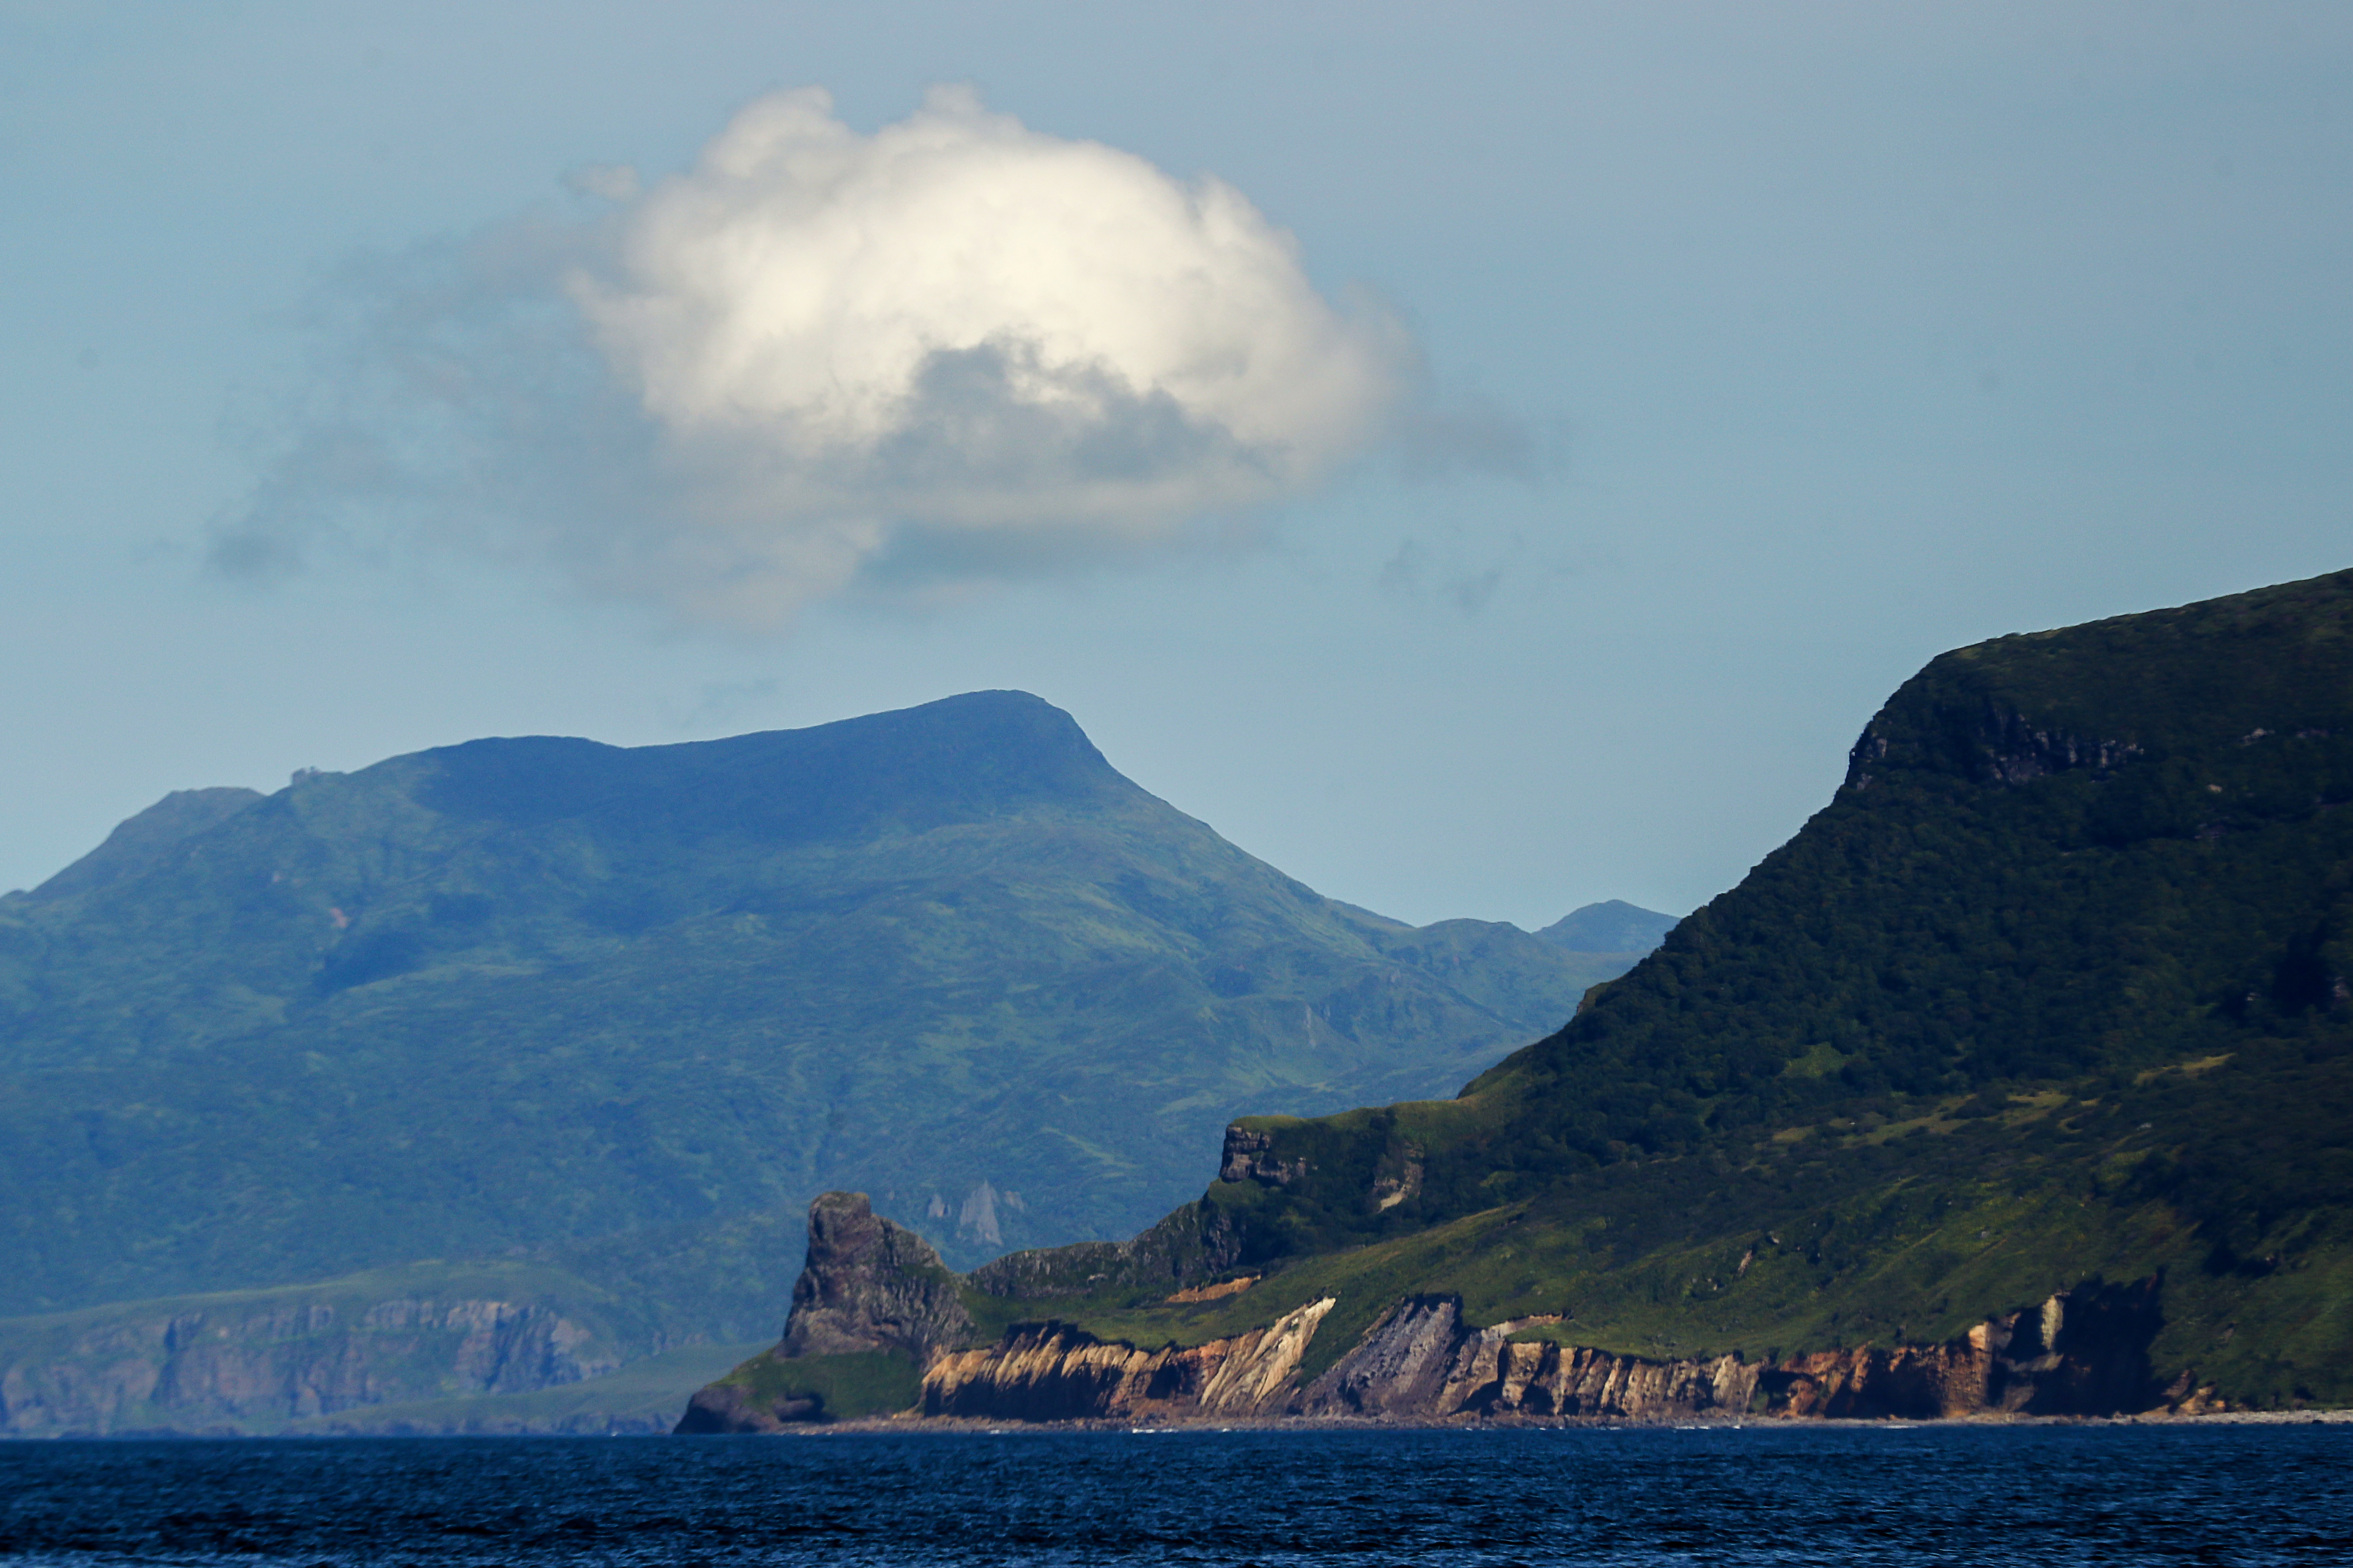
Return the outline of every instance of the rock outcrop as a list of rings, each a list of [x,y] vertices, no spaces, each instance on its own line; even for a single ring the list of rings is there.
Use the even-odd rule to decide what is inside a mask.
[[[1021,1323],[985,1346],[957,1295],[958,1283],[923,1240],[874,1215],[863,1194],[828,1193],[811,1208],[809,1249],[783,1343],[695,1394],[679,1432],[764,1432],[836,1417],[821,1390],[828,1359],[890,1352],[921,1370],[920,1391],[898,1415],[1001,1421],[1172,1420],[1286,1416],[1443,1420],[1461,1418],[1658,1418],[1723,1415],[1798,1418],[1940,1418],[1995,1414],[2109,1415],[2160,1407],[2200,1408],[2211,1393],[2185,1383],[2160,1394],[2150,1375],[2149,1347],[2160,1324],[2160,1276],[2117,1287],[2093,1282],[2054,1294],[2040,1305],[1989,1318],[1946,1343],[1852,1346],[1751,1363],[1739,1353],[1661,1361],[1568,1343],[1560,1316],[1526,1317],[1480,1327],[1465,1322],[1458,1296],[1424,1293],[1402,1299],[1319,1375],[1303,1382],[1302,1366],[1336,1298],[1324,1295],[1282,1313],[1266,1326],[1187,1346],[1110,1342],[1064,1320]],[[1065,1292],[1124,1268],[1130,1286],[1184,1275],[1205,1258],[1197,1233],[1141,1247],[1065,1248],[1005,1272],[999,1289],[1026,1277]],[[1254,1275],[1208,1289],[1188,1285],[1176,1299],[1200,1305],[1260,1285]]]
[[[1939,1344],[1852,1347],[1752,1363],[1737,1355],[1658,1361],[1514,1335],[1557,1319],[1522,1319],[1480,1329],[1466,1328],[1451,1297],[1415,1297],[1401,1302],[1299,1398],[1298,1410],[1314,1415],[1599,1416],[1630,1418],[1746,1413],[1791,1417],[1933,1418],[1989,1414],[2102,1415],[2146,1409],[2158,1401],[2149,1377],[2148,1347],[2159,1325],[2157,1279],[2127,1286],[2088,1286],[2055,1294],[2040,1306],[1989,1319],[1961,1339]]]
[[[1272,1154],[1272,1135],[1233,1123],[1225,1130],[1219,1180],[1228,1182],[1252,1180],[1285,1187],[1304,1177],[1309,1165],[1303,1157],[1285,1162]]]
[[[932,1364],[924,1376],[922,1409],[925,1415],[1031,1421],[1254,1416],[1286,1412],[1295,1401],[1295,1373],[1322,1321],[1336,1302],[1325,1297],[1287,1313],[1269,1327],[1194,1346],[1147,1351],[1130,1344],[1102,1342],[1071,1326],[1051,1323],[1017,1328],[997,1345],[944,1355]]]
[[[873,1213],[867,1194],[831,1192],[814,1199],[808,1213],[808,1247],[780,1343],[695,1393],[673,1431],[681,1435],[771,1432],[838,1416],[822,1393],[794,1374],[797,1363],[820,1364],[829,1358],[892,1355],[923,1368],[944,1351],[971,1342],[977,1331],[961,1300],[958,1280],[923,1237]]]
[[[967,1342],[975,1327],[958,1295],[956,1280],[932,1246],[917,1234],[873,1214],[866,1194],[835,1192],[821,1194],[810,1205],[806,1264],[796,1282],[780,1350],[786,1356],[831,1355],[881,1350],[902,1350],[923,1361],[943,1347]]]
[[[1994,1414],[2104,1415],[2143,1410],[2164,1402],[2149,1383],[2147,1348],[2158,1324],[2157,1279],[2122,1287],[2086,1286],[1978,1324],[1961,1339],[1941,1344],[1852,1347],[1756,1363],[1736,1355],[1657,1361],[1519,1335],[1561,1320],[1533,1317],[1472,1328],[1453,1296],[1415,1296],[1399,1302],[1336,1363],[1302,1389],[1293,1379],[1331,1300],[1301,1308],[1267,1329],[1182,1350],[1106,1343],[1062,1323],[1020,1328],[995,1346],[949,1354],[934,1363],[925,1378],[923,1414],[1022,1421],[1271,1415],[1431,1420],[1469,1416],[1636,1419],[1748,1415],[1791,1418],[1937,1418]]]
[[[1999,1412],[2035,1415],[2107,1415],[2145,1410],[2161,1402],[2150,1375],[2148,1348],[2158,1328],[2160,1281],[2154,1278],[2126,1286],[2091,1285],[2055,1294],[2038,1307],[1999,1316],[1973,1327],[1963,1339],[1941,1344],[1854,1349],[1799,1356],[1760,1368],[1757,1387],[1761,1408],[1775,1414],[1836,1417],[1954,1416]]]
[[[702,1388],[691,1396],[687,1409],[671,1429],[672,1436],[690,1436],[778,1433],[794,1426],[826,1421],[828,1415],[821,1397],[807,1392],[770,1393],[754,1385],[765,1379],[744,1379],[736,1373]],[[746,1367],[758,1367],[761,1362],[779,1359],[773,1350]]]

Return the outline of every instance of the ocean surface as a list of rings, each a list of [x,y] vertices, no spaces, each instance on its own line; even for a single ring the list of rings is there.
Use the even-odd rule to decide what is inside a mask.
[[[2353,1563],[2353,1426],[1877,1426],[945,1434],[856,1434],[805,1437],[133,1441],[0,1444],[0,1563],[314,1564],[1676,1563],[1797,1564]]]

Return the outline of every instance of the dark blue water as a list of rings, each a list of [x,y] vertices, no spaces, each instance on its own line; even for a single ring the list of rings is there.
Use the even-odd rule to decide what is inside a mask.
[[[798,1438],[249,1441],[0,1445],[0,1561],[28,1563],[2353,1563],[2353,1426],[1752,1428],[861,1435]]]

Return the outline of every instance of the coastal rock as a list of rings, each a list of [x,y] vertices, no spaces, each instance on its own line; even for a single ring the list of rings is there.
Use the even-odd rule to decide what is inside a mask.
[[[2160,1394],[2150,1375],[2148,1350],[2160,1324],[2161,1276],[2122,1286],[2091,1282],[1982,1322],[1946,1343],[1850,1346],[1752,1363],[1739,1353],[1659,1361],[1564,1342],[1561,1316],[1533,1316],[1473,1327],[1454,1294],[1413,1294],[1399,1300],[1320,1375],[1302,1387],[1300,1368],[1335,1298],[1320,1296],[1261,1328],[1189,1346],[1107,1341],[1068,1321],[1018,1324],[992,1345],[973,1345],[976,1331],[956,1295],[957,1282],[922,1239],[874,1215],[861,1194],[828,1194],[811,1208],[809,1251],[783,1343],[696,1394],[679,1432],[754,1432],[835,1418],[808,1381],[828,1357],[885,1352],[912,1356],[922,1378],[912,1413],[922,1416],[1030,1422],[1266,1417],[1652,1419],[1725,1415],[1791,1418],[1937,1418],[1994,1414],[2108,1415],[2167,1406],[2189,1410],[2212,1395],[2187,1381]],[[1125,1283],[1180,1277],[1207,1259],[1196,1229],[1162,1237],[1139,1258],[1102,1244],[1039,1255],[993,1283],[1047,1282],[1069,1291],[1124,1267]],[[1186,1286],[1177,1299],[1202,1302],[1259,1286],[1254,1275],[1209,1289]]]
[[[1475,1414],[1644,1418],[1741,1412],[1748,1410],[1761,1369],[1735,1355],[1660,1362],[1551,1343],[1503,1343],[1494,1348],[1493,1377],[1482,1384],[1476,1381],[1483,1367],[1474,1365],[1466,1382],[1473,1384],[1460,1408]]]
[[[1989,1414],[2105,1415],[2146,1409],[2158,1402],[2148,1373],[2148,1347],[2159,1325],[2158,1279],[2120,1286],[2092,1285],[2055,1294],[2039,1306],[1989,1319],[1957,1340],[1939,1344],[1863,1345],[1752,1363],[1738,1355],[1659,1361],[1549,1342],[1514,1342],[1513,1335],[1558,1319],[1519,1319],[1481,1329],[1466,1328],[1452,1297],[1413,1297],[1402,1301],[1305,1393],[1298,1406],[1303,1414],[1443,1417],[1462,1415],[1640,1418],[1748,1413],[1796,1418],[1936,1418]]]
[[[879,1350],[904,1350],[923,1361],[940,1348],[967,1341],[975,1328],[959,1298],[955,1279],[931,1245],[915,1233],[874,1215],[866,1194],[833,1192],[820,1194],[809,1207],[807,1248],[804,1268],[797,1281],[779,1352],[786,1356],[828,1355]]]
[[[1433,1414],[1442,1408],[1440,1396],[1465,1342],[1458,1298],[1415,1296],[1401,1301],[1306,1392],[1303,1408],[1309,1414]]]
[[[970,1342],[977,1331],[959,1296],[958,1280],[923,1237],[873,1213],[870,1198],[863,1193],[828,1192],[809,1205],[805,1264],[795,1283],[783,1337],[777,1345],[695,1393],[673,1431],[681,1435],[765,1432],[836,1418],[822,1398],[792,1384],[792,1362],[895,1352],[920,1368],[946,1349]]]
[[[997,1345],[943,1355],[925,1372],[922,1409],[926,1415],[1033,1421],[1245,1416],[1279,1413],[1291,1404],[1298,1365],[1335,1299],[1324,1298],[1289,1312],[1268,1327],[1194,1346],[1147,1351],[1130,1344],[1102,1342],[1070,1325],[1050,1323],[1017,1328]]]
[[[1299,1409],[1308,1415],[1377,1415],[1410,1418],[1479,1415],[1572,1415],[1640,1418],[1746,1409],[1758,1371],[1736,1356],[1662,1362],[1547,1342],[1513,1342],[1512,1336],[1532,1327],[1559,1323],[1558,1317],[1522,1318],[1479,1329],[1464,1327],[1458,1299],[1416,1296],[1399,1303],[1345,1356],[1304,1392]]]
[[[2147,1409],[2159,1401],[2149,1375],[2148,1346],[2160,1324],[2157,1278],[2122,1286],[2093,1285],[2054,1294],[2040,1306],[1992,1318],[1972,1328],[1963,1339],[1938,1345],[1865,1347],[1800,1356],[1763,1369],[1758,1383],[1764,1408],[1772,1413],[1834,1417],[1957,1416],[1989,1413],[2042,1415],[2106,1415]]]
[[[673,1435],[774,1434],[799,1425],[823,1420],[822,1400],[813,1396],[763,1398],[745,1388],[723,1380],[696,1391],[681,1420],[672,1428]]]

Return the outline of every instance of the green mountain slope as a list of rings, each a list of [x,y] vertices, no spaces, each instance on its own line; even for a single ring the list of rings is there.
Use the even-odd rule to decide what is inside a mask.
[[[681,1300],[648,1307],[668,1333],[740,1338],[764,1330],[691,1271],[667,1287],[640,1260],[692,1246],[794,1249],[808,1197],[831,1185],[871,1189],[968,1264],[1016,1245],[1124,1234],[1203,1177],[1217,1129],[1235,1112],[1445,1091],[1567,1016],[1585,988],[1621,966],[1564,953],[1510,927],[1461,921],[1418,930],[1324,900],[1122,778],[1061,711],[1019,693],[984,693],[813,730],[630,751],[560,738],[487,741],[393,759],[352,775],[308,774],[265,800],[211,791],[174,796],[39,890],[0,902],[0,1314],[319,1279],[427,1260],[533,1257],[604,1289],[621,1279]]]
[[[1682,921],[1655,953],[1592,996],[1570,1025],[1479,1077],[1460,1097],[1314,1119],[1249,1118],[1229,1137],[1224,1178],[1161,1236],[1191,1237],[1189,1261],[1123,1279],[1085,1252],[1009,1258],[976,1277],[1106,1335],[1195,1342],[1335,1295],[1302,1375],[1319,1373],[1405,1295],[1457,1294],[1468,1322],[1559,1315],[1532,1336],[1651,1358],[1942,1341],[2073,1285],[2162,1278],[2149,1386],[2208,1384],[2242,1404],[2353,1403],[2353,572],[2195,605],[1983,644],[1941,657],[1902,688],[1864,731],[1837,798],[1735,889]],[[1173,1277],[1264,1272],[1265,1282],[1215,1308],[1158,1306]]]

